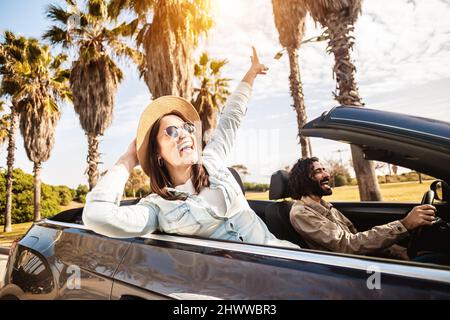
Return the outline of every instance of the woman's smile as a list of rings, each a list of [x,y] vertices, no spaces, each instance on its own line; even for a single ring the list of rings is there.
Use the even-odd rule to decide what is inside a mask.
[[[178,149],[180,153],[180,155],[182,155],[186,153],[191,153],[194,151],[195,147],[195,146],[194,142],[192,138],[187,138],[189,139],[183,139],[181,143],[178,144]]]

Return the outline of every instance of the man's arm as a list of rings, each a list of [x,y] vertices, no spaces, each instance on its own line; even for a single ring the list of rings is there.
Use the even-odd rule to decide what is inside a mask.
[[[400,221],[396,221],[383,225],[375,227],[368,231],[353,233],[346,230],[336,223],[328,219],[310,208],[300,204],[294,204],[291,210],[290,215],[291,223],[296,231],[308,241],[313,242],[334,252],[357,254],[369,254],[389,247],[409,234],[407,230]]]

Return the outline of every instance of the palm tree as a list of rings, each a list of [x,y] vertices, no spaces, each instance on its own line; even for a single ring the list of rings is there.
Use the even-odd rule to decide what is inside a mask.
[[[16,140],[16,133],[18,125],[17,100],[15,97],[20,87],[13,78],[14,74],[14,69],[16,65],[24,61],[25,57],[26,38],[22,37],[18,37],[13,33],[9,31],[5,31],[3,35],[3,40],[0,44],[0,73],[1,77],[0,92],[0,96],[7,96],[11,97],[11,112],[7,117],[8,121],[7,126],[7,138],[8,142],[7,153],[7,170],[5,179],[6,183],[6,194],[5,219],[4,232],[12,232],[11,221],[12,199],[13,171],[15,158]]]
[[[222,60],[210,60],[206,52],[203,52],[199,58],[199,62],[194,65],[194,74],[200,84],[200,87],[194,89],[194,93],[197,93],[192,102],[199,114],[202,124],[203,147],[207,144],[211,131],[217,127],[217,114],[221,109],[227,98],[230,93],[229,89],[229,82],[231,79],[221,77],[221,68],[228,62],[226,59]]]
[[[140,169],[136,168],[132,170],[128,179],[125,186],[125,191],[127,192],[131,191],[133,199],[134,198],[136,198],[136,191],[141,188],[143,188],[149,185],[149,180],[148,176]],[[138,196],[142,198],[142,195]]]
[[[141,73],[154,99],[164,95],[176,95],[191,100],[192,94],[192,81],[194,69],[193,51],[197,45],[200,36],[212,27],[212,19],[209,14],[210,6],[210,0],[112,0],[108,8],[110,16],[116,19],[122,11],[130,11],[135,13],[136,19],[128,23],[130,35],[137,32],[136,41],[145,50],[145,60],[141,68]],[[147,16],[152,11],[152,21],[148,23]]]
[[[14,66],[14,74],[13,78],[20,87],[15,96],[17,103],[17,110],[20,115],[19,120],[20,128],[24,141],[24,145],[27,156],[34,164],[33,170],[34,176],[34,221],[40,220],[41,180],[41,173],[42,163],[48,160],[54,144],[54,132],[60,116],[60,112],[57,103],[62,100],[70,98],[71,94],[68,82],[70,71],[60,67],[68,59],[63,53],[53,57],[48,46],[41,46],[36,39],[28,39],[26,49],[26,58],[23,63],[19,63]]]
[[[0,116],[0,148],[1,148],[3,144],[7,141],[9,124],[9,114],[5,114]],[[2,100],[0,100],[0,113],[4,112],[4,110],[5,102]]]
[[[141,56],[137,51],[130,47],[124,42],[123,37],[128,36],[129,26],[123,24],[110,28],[111,22],[107,14],[106,0],[87,0],[85,8],[81,9],[74,0],[66,0],[68,4],[67,10],[55,5],[49,5],[47,9],[47,17],[57,24],[44,33],[44,38],[49,40],[53,44],[61,44],[64,49],[72,49],[76,50],[77,58],[73,63],[70,78],[70,87],[72,91],[75,112],[79,115],[80,123],[88,138],[88,166],[87,170],[90,190],[95,186],[98,178],[98,165],[100,157],[99,150],[99,138],[110,125],[112,121],[115,96],[119,84],[123,78],[123,73],[111,57],[127,57],[139,65],[141,61]]]
[[[301,147],[301,153],[303,159],[311,156],[311,148],[309,139],[301,135],[301,130],[307,120],[306,110],[305,105],[298,58],[298,49],[300,48],[305,29],[306,9],[303,0],[272,0],[273,10],[276,27],[278,31],[280,44],[285,48],[289,56],[290,70],[290,74],[289,78],[291,95],[293,99],[294,103],[293,107],[297,114],[298,136]]]
[[[354,25],[361,11],[362,0],[305,0],[308,9],[313,19],[325,28],[325,33],[328,39],[328,53],[333,53],[335,60],[335,64],[333,68],[333,72],[336,78],[336,91],[334,94],[335,98],[341,105],[345,105],[359,107],[364,107],[359,95],[355,77],[356,68],[351,59],[350,55],[354,42],[351,33],[354,29]],[[372,162],[364,160],[363,153],[359,147],[352,145],[351,148],[353,163],[356,175],[361,201],[380,201],[382,199],[378,182]]]
[[[0,116],[0,149],[1,149],[3,145],[8,139],[9,130],[10,126],[10,114],[4,114]],[[5,210],[5,232],[9,232],[11,231],[11,203],[8,208],[9,210],[10,211]],[[5,109],[4,107],[6,103],[2,100],[0,100],[0,113],[3,113]],[[11,187],[8,191],[9,191],[9,195],[7,195],[7,204],[9,200],[10,203],[12,202],[8,199],[11,199],[12,194],[12,189]],[[11,180],[11,186],[12,188],[12,178]],[[6,213],[9,212],[9,214]],[[8,229],[7,227],[8,224]]]

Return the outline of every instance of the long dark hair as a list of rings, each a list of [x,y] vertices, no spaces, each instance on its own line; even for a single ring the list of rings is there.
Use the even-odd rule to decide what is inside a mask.
[[[151,176],[150,177],[150,189],[152,193],[156,193],[166,200],[185,200],[184,196],[174,194],[166,189],[166,187],[173,187],[169,173],[164,163],[160,166],[158,159],[158,146],[157,135],[159,131],[162,118],[169,115],[174,115],[186,122],[190,121],[182,114],[175,110],[162,116],[154,123],[151,129],[149,137],[149,160]],[[192,164],[192,170],[191,177],[194,188],[197,194],[204,188],[210,186],[208,173],[202,164]],[[197,141],[197,148],[201,148],[202,144],[202,141]]]
[[[295,165],[294,165],[289,174],[288,186],[290,194],[293,199],[301,200],[302,196],[307,196],[313,194],[314,186],[314,182],[312,178],[313,174],[313,163],[320,160],[316,157],[310,157],[312,158],[299,159]]]

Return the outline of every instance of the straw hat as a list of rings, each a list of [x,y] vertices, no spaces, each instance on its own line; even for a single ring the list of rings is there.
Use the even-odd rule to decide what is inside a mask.
[[[150,177],[149,145],[149,137],[152,126],[160,117],[175,110],[182,114],[197,127],[197,134],[202,134],[198,127],[200,123],[200,118],[194,106],[187,100],[183,98],[175,96],[163,96],[156,99],[150,103],[143,112],[140,118],[137,132],[136,143],[137,153],[139,162],[144,172]]]

